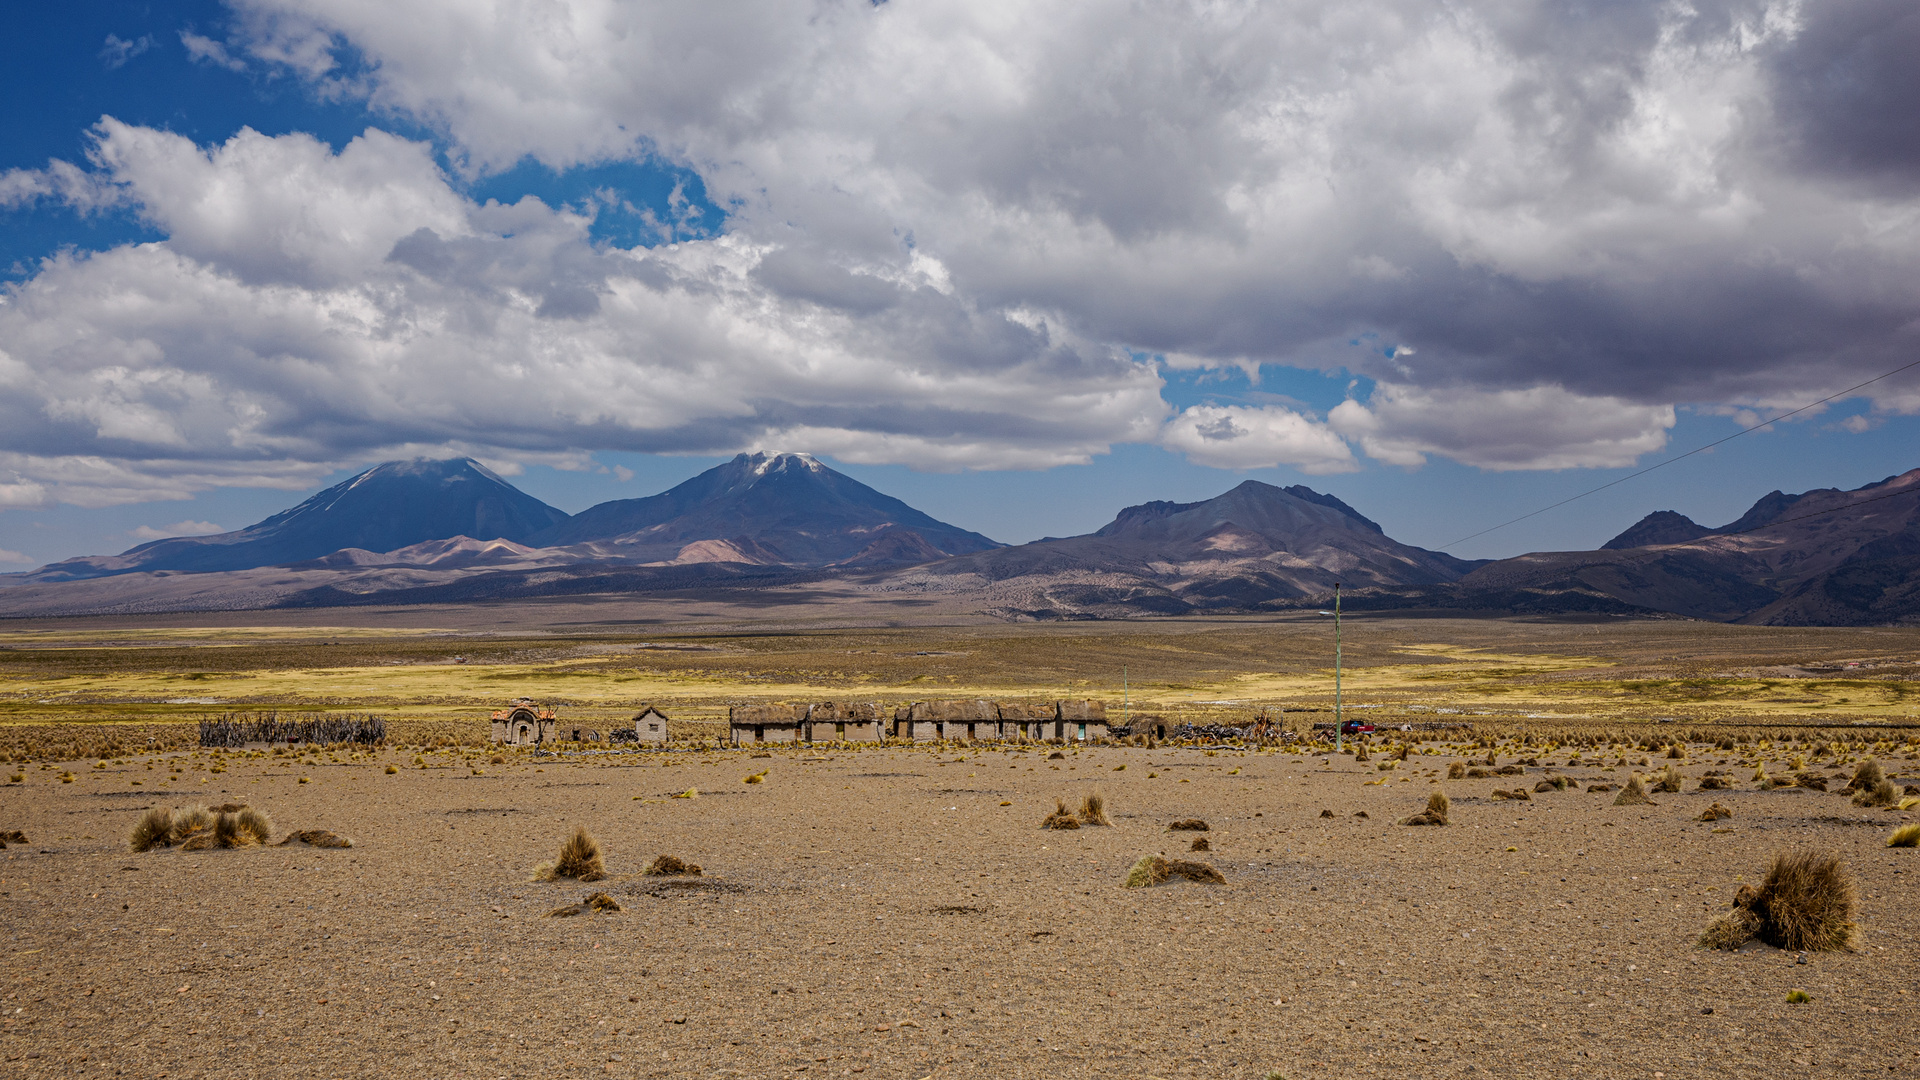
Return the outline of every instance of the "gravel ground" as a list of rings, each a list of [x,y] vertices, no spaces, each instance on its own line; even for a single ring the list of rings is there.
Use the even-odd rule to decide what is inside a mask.
[[[1644,1077],[1920,1076],[1913,884],[1920,852],[1883,847],[1890,827],[1914,815],[1856,809],[1837,793],[1737,790],[1656,795],[1657,807],[1613,807],[1613,795],[1568,790],[1508,803],[1488,796],[1546,773],[1443,782],[1454,802],[1450,827],[1404,828],[1452,757],[1421,757],[1388,774],[1349,758],[1100,748],[1049,761],[1042,752],[900,749],[568,758],[418,769],[407,754],[293,767],[237,760],[222,774],[120,765],[72,764],[74,783],[42,770],[4,789],[1,827],[28,834],[0,855],[0,900],[8,931],[0,1076],[865,1077],[1316,1077],[1465,1075]],[[1741,880],[1758,880],[1772,851],[1801,844],[1840,853],[1860,886],[1861,950],[1852,954],[1706,953],[1691,943]],[[124,838],[142,808],[246,800],[287,829],[327,828],[354,838],[354,848],[127,853]],[[1226,885],[1119,886],[1141,854],[1185,855],[1192,836],[1164,826],[1200,816]],[[592,885],[527,881],[578,822],[602,841],[610,880]],[[1055,796],[1077,801],[1097,785],[1107,796],[1113,827],[1040,831]],[[704,865],[701,879],[651,879],[638,873],[660,852]],[[618,899],[622,913],[545,918],[596,888]],[[1628,772],[1571,767],[1567,776],[1618,783]],[[1710,825],[1692,820],[1716,799],[1734,816]],[[1708,752],[1684,769],[1694,778],[1721,760]]]

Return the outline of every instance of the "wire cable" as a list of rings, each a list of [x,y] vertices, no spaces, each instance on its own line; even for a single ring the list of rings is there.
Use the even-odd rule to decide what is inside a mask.
[[[1915,367],[1920,367],[1919,359],[1821,399],[1746,428],[1677,456],[1569,497],[1531,512],[1442,545],[1444,550],[1557,508],[1665,467],[1754,431],[1848,395],[1864,387]]]
[[[1572,574],[1591,567],[1619,566],[1657,559],[1671,553],[1668,549],[1717,538],[1740,536],[1795,522],[1830,516],[1852,510],[1864,505],[1898,497],[1916,495],[1916,488],[1907,487],[1898,490],[1819,511],[1775,519],[1742,530],[1711,533],[1683,544],[1649,545],[1643,554],[1595,559],[1582,563],[1540,567],[1529,573],[1522,573],[1513,578],[1500,580],[1493,587],[1517,588],[1556,574]]]

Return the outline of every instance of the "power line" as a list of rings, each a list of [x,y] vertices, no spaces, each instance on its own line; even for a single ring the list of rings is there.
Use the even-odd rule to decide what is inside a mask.
[[[1920,360],[1916,360],[1829,396],[1751,426],[1672,458],[1488,528],[1442,545],[1441,550],[1446,549],[1557,508],[1675,463],[1741,436],[1850,394],[1864,387],[1920,365]]]

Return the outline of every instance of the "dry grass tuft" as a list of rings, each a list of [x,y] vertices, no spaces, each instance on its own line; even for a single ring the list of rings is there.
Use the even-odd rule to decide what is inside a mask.
[[[1450,801],[1443,791],[1434,791],[1430,796],[1425,810],[1402,821],[1401,824],[1411,826],[1444,826],[1449,823],[1448,816],[1450,809]]]
[[[343,849],[352,847],[353,843],[350,839],[339,836],[327,830],[297,830],[290,833],[275,846],[286,846],[297,842],[306,844],[313,847]]]
[[[234,819],[237,835],[244,838],[243,842],[252,845],[264,845],[268,843],[273,831],[273,824],[270,818],[263,812],[254,808],[242,806],[234,815]]]
[[[1134,864],[1122,885],[1127,888],[1137,888],[1155,886],[1179,876],[1193,882],[1225,884],[1225,878],[1211,865],[1194,861],[1170,860],[1158,855],[1150,855],[1142,858]]]
[[[1700,945],[1711,948],[1736,948],[1752,937],[1775,947],[1795,951],[1852,950],[1858,931],[1852,920],[1857,893],[1839,858],[1806,850],[1777,854],[1760,887],[1742,886],[1733,900],[1735,912],[1716,921],[1700,939]]]
[[[1713,920],[1697,940],[1697,946],[1708,949],[1731,951],[1739,948],[1756,937],[1761,925],[1761,920],[1751,912],[1741,908],[1737,908]]]
[[[1911,848],[1920,847],[1920,823],[1909,823],[1898,828],[1889,836],[1886,846],[1896,848]]]
[[[1895,806],[1900,800],[1900,792],[1890,780],[1883,777],[1869,787],[1864,787],[1855,794],[1852,800],[1853,805],[1864,807],[1880,807]]]
[[[1191,842],[1189,850],[1196,852],[1212,851],[1209,839],[1206,836],[1197,837]]]
[[[1854,775],[1844,790],[1849,792],[1870,791],[1878,785],[1886,781],[1884,771],[1877,759],[1869,758],[1861,763],[1857,768]]]
[[[1048,754],[1047,760],[1065,760],[1067,756],[1063,751],[1055,750]]]
[[[211,834],[212,846],[222,849],[229,849],[243,846],[252,842],[250,835],[243,840],[238,826],[236,814],[221,811],[216,817],[214,827]]]
[[[1531,801],[1531,794],[1524,788],[1515,788],[1510,790],[1494,789],[1491,796],[1494,801]]]
[[[1464,763],[1460,762],[1454,762],[1449,767],[1447,773],[1447,779],[1452,780],[1467,778],[1467,769]]]
[[[1731,810],[1716,801],[1703,811],[1697,820],[1704,822],[1710,822],[1733,817]]]
[[[1210,825],[1202,819],[1193,818],[1176,821],[1167,826],[1170,830],[1183,831],[1210,831]]]
[[[1682,776],[1675,765],[1669,763],[1658,775],[1653,784],[1652,790],[1664,793],[1679,793],[1682,789]]]
[[[137,822],[129,837],[129,849],[134,852],[145,852],[157,847],[164,847],[172,845],[173,824],[171,811],[167,808],[155,807],[147,810]]]
[[[1111,826],[1111,822],[1106,812],[1104,795],[1096,789],[1084,797],[1078,816],[1080,824],[1085,826],[1100,827]]]
[[[214,824],[214,817],[206,807],[191,807],[176,813],[173,818],[173,827],[171,842],[177,845],[184,845],[200,834],[210,832]]]
[[[1649,805],[1657,805],[1648,795],[1640,775],[1635,772],[1613,802],[1614,806]]]
[[[678,799],[693,799],[698,798],[698,792],[696,788],[691,787],[685,791],[674,794],[670,797]]]
[[[622,906],[606,893],[597,891],[587,894],[580,903],[559,907],[549,912],[547,917],[569,917],[592,913],[617,913],[623,910]]]
[[[1081,828],[1081,823],[1068,807],[1064,799],[1056,798],[1056,806],[1054,810],[1042,823],[1042,829],[1068,830]]]
[[[766,777],[769,770],[762,770],[761,772],[749,775],[743,778],[743,783],[751,785],[764,783]]]
[[[672,855],[662,853],[642,873],[652,876],[703,876],[702,868],[696,864],[688,863]]]
[[[1715,775],[1707,775],[1700,780],[1697,790],[1705,791],[1716,790],[1731,790],[1733,785],[1728,777]]]
[[[572,878],[584,881],[597,881],[606,877],[601,852],[597,841],[582,827],[577,826],[553,863],[544,863],[534,869],[532,881],[553,881],[562,878]]]

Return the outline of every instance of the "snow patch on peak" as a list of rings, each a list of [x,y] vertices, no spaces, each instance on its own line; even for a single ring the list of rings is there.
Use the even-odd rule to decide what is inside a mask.
[[[826,471],[826,467],[811,455],[806,453],[757,451],[751,454],[742,454],[739,459],[750,468],[752,475],[756,477],[763,476],[772,471],[780,471],[793,466],[803,467],[810,471],[818,473]]]

